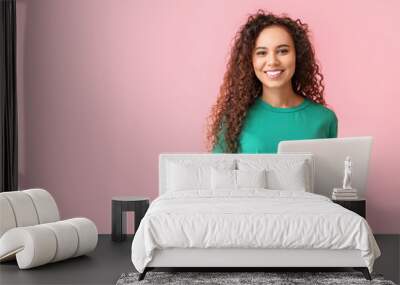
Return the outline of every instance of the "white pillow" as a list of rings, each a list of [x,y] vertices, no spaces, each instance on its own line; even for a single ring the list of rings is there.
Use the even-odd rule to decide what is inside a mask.
[[[305,162],[303,162],[296,164],[291,165],[291,167],[280,169],[275,169],[268,172],[268,177],[271,182],[270,188],[273,189],[286,190],[301,191],[310,192],[309,187],[307,181],[307,171]]]
[[[212,190],[225,189],[236,189],[236,170],[222,169],[211,168],[211,188]]]
[[[264,169],[260,170],[236,170],[237,180],[237,187],[240,188],[267,188],[267,171]]]
[[[204,179],[210,174],[206,173],[210,171],[210,168],[206,167],[185,166],[173,163],[170,163],[168,168],[169,172],[167,183],[168,181],[168,189],[174,191],[181,191],[191,189],[207,189],[209,186]]]
[[[266,173],[265,169],[259,170],[235,170],[219,169],[211,168],[211,189],[213,190],[226,189],[237,190],[241,188],[266,188],[267,184],[267,180]]]
[[[238,159],[238,170],[244,170],[267,169],[267,189],[280,190],[303,191],[311,192],[310,169],[306,160],[273,159]]]
[[[179,160],[172,160],[167,162],[167,167],[166,171],[167,175],[166,184],[167,191],[180,191],[197,189],[210,190],[211,188],[211,168],[222,169],[235,169],[235,160],[201,160],[181,159]]]

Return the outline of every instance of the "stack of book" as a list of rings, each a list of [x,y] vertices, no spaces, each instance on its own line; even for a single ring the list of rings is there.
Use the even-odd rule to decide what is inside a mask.
[[[355,189],[348,189],[338,188],[334,188],[333,191],[332,195],[332,199],[337,200],[355,200],[359,198],[358,195],[357,190]]]

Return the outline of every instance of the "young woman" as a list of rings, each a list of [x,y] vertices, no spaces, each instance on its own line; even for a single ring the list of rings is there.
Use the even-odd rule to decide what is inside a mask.
[[[308,26],[299,20],[294,20],[285,16],[280,17],[260,10],[255,14],[249,17],[246,24],[241,27],[235,38],[227,68],[217,101],[213,107],[210,115],[207,135],[208,149],[215,153],[275,153],[280,141],[337,137],[337,119],[335,113],[326,107],[326,103],[323,96],[324,86],[322,81],[323,77],[316,62],[314,51],[308,36]]]

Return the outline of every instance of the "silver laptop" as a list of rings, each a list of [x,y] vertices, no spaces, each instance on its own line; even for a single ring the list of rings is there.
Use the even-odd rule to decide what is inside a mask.
[[[315,170],[314,193],[330,197],[332,193],[333,188],[341,188],[343,184],[344,168],[344,162],[347,156],[350,156],[352,161],[352,180],[351,187],[357,189],[360,198],[364,198],[366,193],[369,163],[372,143],[372,137],[350,137],[348,138],[322,139],[287,141],[281,141],[278,146],[278,153],[294,153],[298,152],[303,153],[305,152],[314,154],[315,164]]]

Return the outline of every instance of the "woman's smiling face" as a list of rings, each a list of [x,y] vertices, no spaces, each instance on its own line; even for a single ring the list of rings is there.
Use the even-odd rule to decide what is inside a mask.
[[[279,88],[286,87],[287,83],[291,85],[291,80],[295,71],[296,63],[296,57],[294,43],[292,38],[288,31],[283,26],[274,25],[263,29],[256,40],[255,48],[252,57],[253,68],[257,77],[266,88]]]

